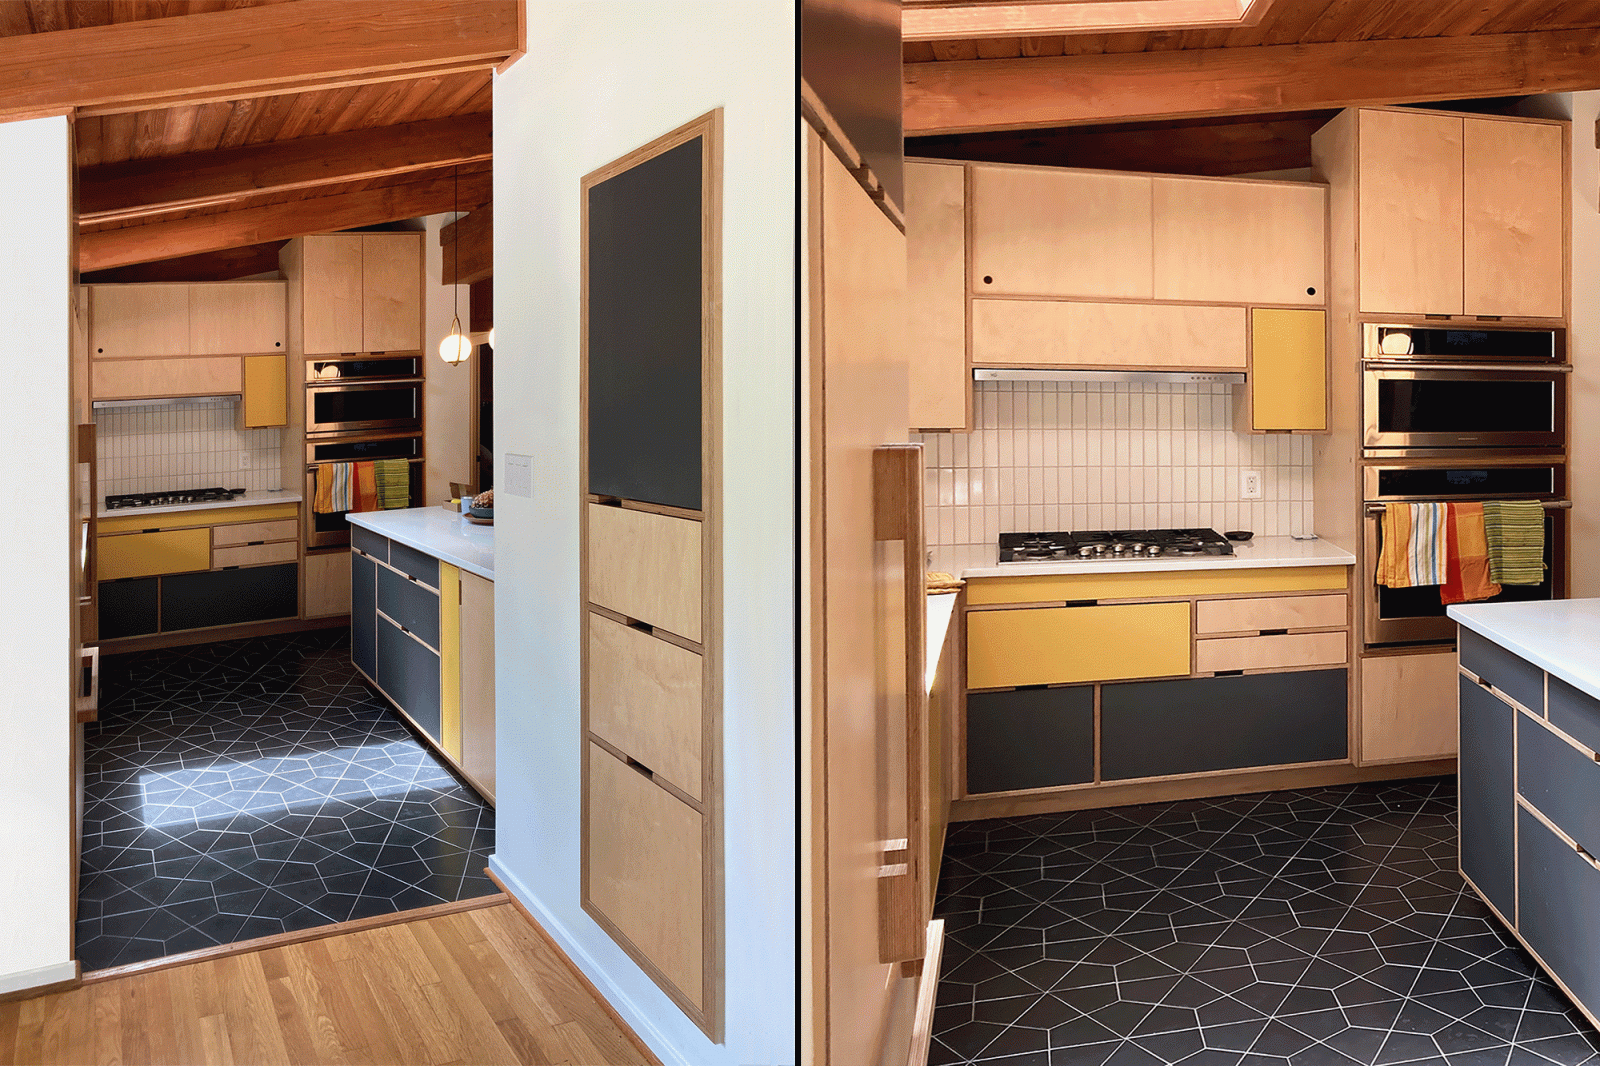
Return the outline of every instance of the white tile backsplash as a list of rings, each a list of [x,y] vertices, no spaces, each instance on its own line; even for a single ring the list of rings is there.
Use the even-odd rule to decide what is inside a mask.
[[[206,403],[105,408],[94,411],[100,496],[214,487],[277,490],[284,488],[280,454],[281,428],[238,429],[238,401],[218,401]],[[240,456],[248,456],[249,468],[241,467]]]
[[[1311,439],[1304,435],[1234,433],[1232,385],[1010,382],[975,382],[974,429],[967,434],[912,434],[924,444],[928,543],[992,543],[1001,532],[1207,526],[1222,530],[1245,528],[1265,536],[1313,532]],[[1240,470],[1255,469],[1262,473],[1262,499],[1239,500]]]

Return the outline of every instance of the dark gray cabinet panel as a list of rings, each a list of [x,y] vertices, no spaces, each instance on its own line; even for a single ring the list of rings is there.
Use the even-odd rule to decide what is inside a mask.
[[[158,628],[159,577],[150,577],[101,582],[98,586],[98,633],[100,640],[156,633]]]
[[[1460,859],[1462,871],[1508,920],[1514,915],[1515,874],[1513,740],[1513,708],[1464,676],[1459,678],[1459,733]]]
[[[389,564],[408,576],[416,578],[426,585],[437,588],[439,584],[439,563],[438,559],[396,541],[390,541]]]
[[[1592,1011],[1600,1008],[1600,881],[1600,872],[1528,812],[1518,809],[1519,844],[1518,861],[1520,892],[1518,931],[1543,962],[1561,980],[1573,997]]]
[[[163,632],[226,625],[298,616],[298,562],[275,565],[168,575],[161,577],[161,612]]]
[[[437,740],[440,733],[440,669],[439,656],[380,616],[376,623],[377,682],[394,701],[430,736]]]
[[[1600,702],[1552,675],[1548,679],[1548,715],[1550,722],[1592,750],[1600,752]]]
[[[370,678],[376,680],[376,600],[375,571],[379,568],[372,560],[353,551],[351,561],[351,632],[352,662]]]
[[[1517,714],[1518,745],[1518,788],[1523,797],[1589,852],[1600,856],[1600,788],[1600,764],[1524,714]]]
[[[378,566],[376,602],[378,609],[402,627],[414,633],[427,644],[435,649],[439,648],[440,630],[440,601],[439,594],[414,582],[387,568]]]
[[[1064,688],[1028,689],[968,694],[967,703],[967,792],[986,793],[1083,783],[1093,780],[1094,745],[1093,686]]]
[[[1215,677],[1103,685],[1101,699],[1101,779],[1118,780],[1260,766],[1340,760],[1348,757],[1348,697],[1346,669]]]
[[[696,137],[590,187],[587,196],[587,304],[588,492],[697,510],[702,508],[701,446],[702,300],[702,137]]]
[[[352,547],[365,552],[380,560],[387,562],[389,558],[389,543],[388,539],[367,529],[351,524],[349,527]]]
[[[1544,674],[1543,670],[1464,627],[1459,627],[1460,663],[1467,669],[1515,701],[1539,713],[1544,713]]]

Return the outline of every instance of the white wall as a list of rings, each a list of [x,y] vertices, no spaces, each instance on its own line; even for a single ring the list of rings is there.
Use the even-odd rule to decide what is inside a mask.
[[[795,952],[794,313],[795,143],[794,13],[789,0],[590,0],[528,4],[529,39],[561,42],[519,61],[495,84],[496,300],[497,603],[498,837],[494,867],[663,1061],[707,1066],[793,1062],[795,1054]],[[719,105],[724,108],[723,290],[724,766],[726,945],[726,1043],[714,1046],[579,908],[579,736],[578,441],[581,176]],[[532,455],[533,497],[520,499],[505,492],[504,455]]]
[[[0,451],[26,472],[26,500],[0,514],[0,536],[18,552],[7,576],[0,621],[0,767],[8,800],[0,825],[0,994],[71,978],[70,944],[71,840],[69,757],[72,731],[71,646],[72,577],[70,547],[78,543],[71,508],[70,304],[70,145],[67,119],[56,117],[0,124],[0,202],[9,205],[0,228],[0,334],[11,339],[0,395]]]
[[[425,331],[423,351],[426,367],[424,398],[426,427],[425,504],[433,506],[448,498],[451,481],[470,483],[472,468],[469,436],[472,360],[452,367],[438,357],[438,343],[449,331],[458,306],[463,331],[469,329],[469,285],[442,286],[442,250],[438,236],[440,229],[458,217],[454,212],[424,217]]]

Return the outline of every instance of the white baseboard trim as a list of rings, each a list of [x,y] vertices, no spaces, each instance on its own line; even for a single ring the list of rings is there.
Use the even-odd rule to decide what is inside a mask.
[[[53,985],[61,982],[75,980],[79,977],[79,965],[74,959],[63,962],[9,974],[0,975],[0,995]]]
[[[584,950],[571,933],[514,874],[507,869],[494,853],[488,861],[495,875],[501,882],[538,921],[560,948],[596,987],[611,1006],[666,1066],[694,1066],[618,986],[588,952]]]

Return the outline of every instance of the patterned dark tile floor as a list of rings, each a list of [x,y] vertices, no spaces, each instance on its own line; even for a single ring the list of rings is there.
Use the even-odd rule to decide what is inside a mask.
[[[308,927],[497,892],[482,872],[494,843],[494,812],[438,762],[358,676],[349,662],[347,629],[107,657],[103,662],[100,722],[87,728],[77,947],[85,971]]]
[[[1443,778],[965,823],[950,828],[936,912],[947,924],[930,1063],[1011,1066],[1126,1066],[1130,1064],[1317,1066],[1418,1063],[1476,1066],[1594,1062],[1600,1039],[1456,874],[1455,780]]]

